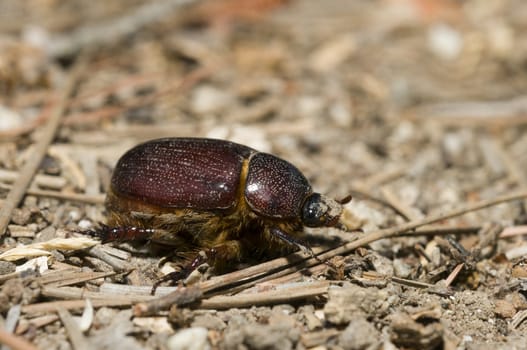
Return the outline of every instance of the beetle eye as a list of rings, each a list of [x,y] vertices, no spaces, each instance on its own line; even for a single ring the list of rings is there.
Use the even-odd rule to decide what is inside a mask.
[[[312,227],[319,227],[324,225],[324,216],[328,209],[324,202],[321,199],[321,194],[315,193],[308,197],[303,207],[302,212],[302,221],[305,226]]]

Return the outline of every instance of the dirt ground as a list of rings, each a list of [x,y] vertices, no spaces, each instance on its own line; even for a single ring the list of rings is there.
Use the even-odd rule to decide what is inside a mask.
[[[135,1],[30,0],[0,2],[0,253],[0,342],[21,349],[527,349],[527,267],[525,263],[527,224],[527,2],[518,0],[352,0],[183,0]],[[338,199],[353,195],[341,218],[342,228],[306,229],[306,239],[316,251],[332,249],[321,257],[327,265],[298,253],[285,258],[246,263],[223,277],[201,267],[185,287],[161,286],[155,298],[149,294],[153,282],[178,266],[174,259],[149,244],[102,244],[80,233],[105,223],[104,198],[116,160],[129,148],[147,139],[186,136],[228,139],[283,158],[300,168],[316,191]]]

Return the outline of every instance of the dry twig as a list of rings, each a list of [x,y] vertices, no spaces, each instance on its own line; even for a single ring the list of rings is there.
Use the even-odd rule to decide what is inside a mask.
[[[23,319],[18,325],[15,332],[18,335],[25,333],[30,327],[39,328],[54,322],[58,320],[58,315],[52,314],[54,315],[47,315],[38,317],[28,320]]]
[[[407,236],[413,236],[417,235],[426,236],[449,235],[454,235],[473,234],[478,232],[482,228],[479,226],[455,227],[450,226],[438,225],[429,225],[425,228],[420,228],[414,231],[406,232],[401,232],[395,235],[398,237]]]
[[[196,294],[199,289],[195,288],[184,288],[184,290],[178,290],[178,293],[172,293],[165,297],[160,298],[148,303],[137,304],[134,308],[134,316],[145,316],[154,314],[175,304],[177,305],[188,304],[192,302],[196,302],[196,307],[204,309],[221,309],[238,308],[268,305],[272,305],[316,297],[326,293],[331,283],[330,281],[317,281],[319,282],[300,283],[296,286],[255,293],[240,294],[232,296],[221,295],[202,300],[198,302],[200,294]],[[182,299],[183,296],[188,299]]]
[[[152,300],[149,302],[139,303],[133,307],[133,312],[135,316],[145,316],[157,314],[157,313],[168,308],[172,305],[186,305],[194,303],[200,300],[202,296],[202,293],[199,287],[192,286],[190,287],[180,287],[174,292],[156,299]]]
[[[460,263],[455,267],[446,279],[445,282],[446,286],[449,287],[453,282],[460,272],[464,266],[465,265],[464,263]]]
[[[44,285],[51,285],[55,287],[62,287],[89,281],[110,276],[115,275],[117,272],[93,272],[89,271],[83,272],[76,271],[66,272],[66,273],[60,270],[42,276],[36,280]]]
[[[6,330],[0,329],[0,343],[4,344],[10,347],[11,349],[16,350],[39,350],[35,346],[24,339],[24,338],[16,336],[14,334],[4,331]]]
[[[504,228],[500,235],[500,238],[506,238],[515,236],[520,235],[526,235],[527,233],[527,225],[518,225],[516,226],[515,226]]]
[[[518,328],[521,323],[526,319],[527,319],[527,310],[521,310],[515,314],[510,323],[510,327],[511,329],[515,329]]]
[[[75,309],[83,309],[86,305],[85,299],[76,299],[74,300],[66,300],[49,302],[45,302],[27,305],[22,307],[22,312],[26,314],[44,314],[57,311],[58,306],[68,310]],[[106,299],[92,300],[92,304],[94,308],[101,307],[121,307],[130,306],[133,302],[129,299],[114,298],[113,296],[106,296]]]
[[[318,282],[301,283],[297,286],[256,293],[239,294],[232,296],[215,296],[201,301],[198,307],[205,309],[223,309],[249,307],[255,306],[272,305],[283,303],[290,303],[299,300],[316,297],[326,293],[331,283],[330,281],[316,281]]]
[[[60,190],[65,187],[66,183],[66,179],[62,177],[58,176],[54,176],[41,174],[36,174],[33,182],[36,186],[49,189]],[[19,173],[15,171],[11,171],[3,169],[0,169],[0,182],[12,183],[16,181],[20,177]]]
[[[490,126],[506,126],[523,124],[527,123],[527,115],[525,112],[527,108],[527,96],[520,96],[509,100],[501,101],[470,101],[450,103],[444,103],[430,104],[415,108],[405,113],[408,118],[413,119],[418,119],[422,117],[435,120],[448,125],[456,125],[481,126],[483,124]]]
[[[119,272],[130,270],[129,266],[126,262],[107,253],[100,245],[96,245],[88,250],[87,252],[90,256],[95,257],[111,266],[115,270]]]
[[[48,190],[28,189],[26,192],[27,195],[31,195],[39,197],[43,197],[59,199],[67,201],[84,203],[89,204],[104,204],[105,195],[89,195],[78,193],[68,193]],[[0,184],[0,188],[10,189],[12,188],[8,186],[4,186]]]

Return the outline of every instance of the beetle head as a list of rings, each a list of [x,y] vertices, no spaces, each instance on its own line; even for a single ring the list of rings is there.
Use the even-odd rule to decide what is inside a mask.
[[[306,200],[302,209],[302,223],[308,227],[324,227],[322,226],[330,227],[336,225],[343,210],[343,204],[350,200],[346,198],[346,201],[338,201],[317,193],[312,193]]]

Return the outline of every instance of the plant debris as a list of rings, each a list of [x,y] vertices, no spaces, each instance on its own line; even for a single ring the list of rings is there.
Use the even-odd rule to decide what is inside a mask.
[[[525,44],[527,4],[519,0],[479,1],[377,0],[373,1],[257,0],[184,0],[87,2],[78,0],[32,1],[0,3],[0,306],[4,327],[0,332],[0,342],[14,349],[48,348],[53,349],[123,348],[132,349],[378,349],[506,349],[527,347],[527,290],[527,228],[527,96],[527,48]],[[152,244],[108,244],[80,235],[106,223],[104,199],[115,163],[132,146],[155,137],[219,137],[275,154],[298,167],[317,191],[338,199],[351,195],[338,228],[307,229],[306,237],[318,259],[298,253],[267,261],[256,261],[221,276],[201,266],[186,285],[161,286],[151,295],[152,285],[164,274],[179,268],[174,252]]]

